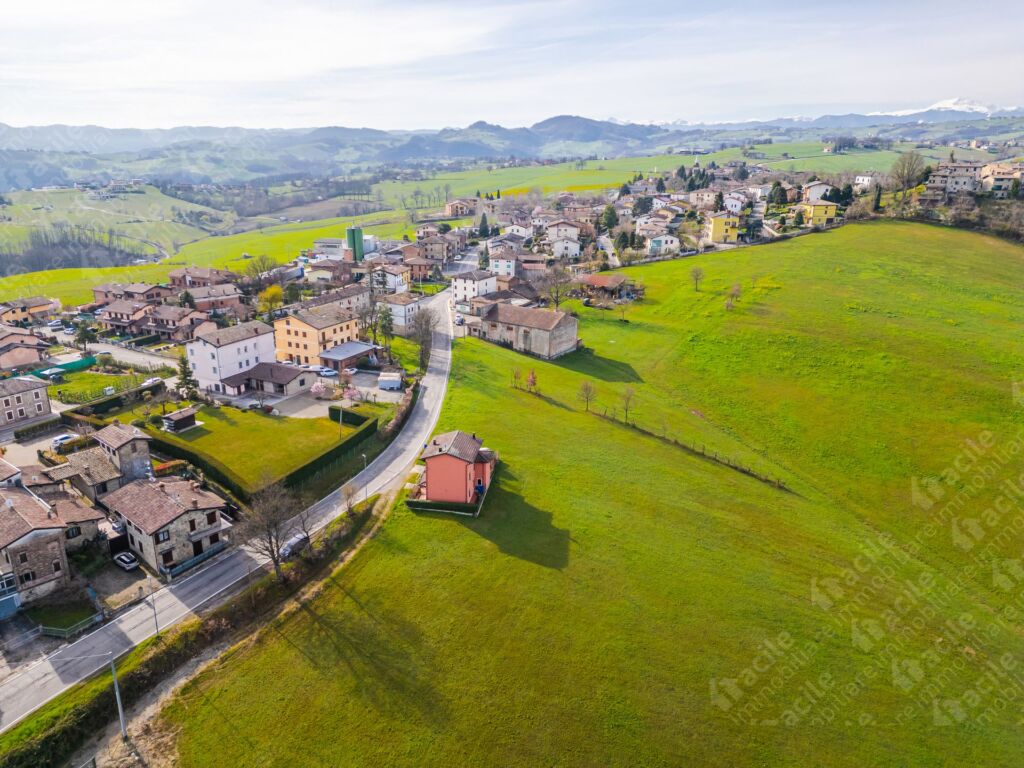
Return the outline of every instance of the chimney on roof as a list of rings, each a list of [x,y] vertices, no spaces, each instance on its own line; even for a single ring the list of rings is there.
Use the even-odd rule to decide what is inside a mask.
[[[192,508],[197,509],[199,506],[199,502],[198,498],[193,497],[191,500],[191,504]]]
[[[119,418],[114,418],[112,422],[112,424],[116,426],[120,426],[120,422]]]

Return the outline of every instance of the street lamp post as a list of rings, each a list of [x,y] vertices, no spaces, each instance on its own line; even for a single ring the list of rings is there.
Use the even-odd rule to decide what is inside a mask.
[[[109,658],[113,681],[115,695],[118,711],[121,735],[123,740],[127,741],[128,737],[125,718],[116,669],[114,653],[110,651]]]
[[[147,581],[150,587],[150,603],[153,613],[156,636],[159,640],[160,636],[160,631],[157,608],[155,604],[155,593],[152,588],[152,584],[151,577],[147,576]]]

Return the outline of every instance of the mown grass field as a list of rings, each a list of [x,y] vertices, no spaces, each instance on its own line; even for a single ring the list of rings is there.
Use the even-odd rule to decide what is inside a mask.
[[[243,481],[256,488],[277,480],[307,463],[341,441],[353,431],[352,427],[335,423],[326,418],[289,418],[226,407],[214,408],[203,406],[197,415],[200,426],[173,436],[160,432],[161,438],[180,444],[213,457],[235,472]],[[124,421],[142,417],[141,406],[118,415]]]
[[[994,580],[991,562],[1019,556],[1019,536],[994,501],[1017,462],[999,463],[1024,424],[1011,393],[1022,352],[1022,249],[991,238],[911,224],[860,224],[784,243],[631,269],[647,285],[649,299],[626,316],[581,308],[582,336],[591,350],[549,364],[471,339],[456,343],[452,383],[439,428],[476,431],[501,455],[502,467],[479,520],[414,514],[400,505],[377,537],[313,599],[224,656],[164,709],[184,766],[309,764],[582,766],[769,765],[1004,765],[1020,758],[1015,689],[1005,676],[986,688],[984,673],[1024,657],[1013,574]],[[944,474],[943,499],[970,487],[957,514],[974,519],[988,509],[981,541],[993,549],[962,549],[936,503],[928,512],[912,503],[911,479]],[[680,439],[782,479],[788,492],[675,446]],[[512,367],[536,371],[540,396],[509,387]],[[599,389],[595,413],[586,413],[575,395],[585,379]],[[627,386],[637,392],[629,419],[654,436],[617,422]],[[698,293],[688,275],[699,264],[707,275]],[[738,283],[742,295],[727,311],[726,294]],[[965,441],[989,447],[965,458]]]

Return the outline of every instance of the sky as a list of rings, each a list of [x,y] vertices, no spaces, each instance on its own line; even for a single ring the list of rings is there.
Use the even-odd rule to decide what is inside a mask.
[[[1000,106],[1024,106],[1024,48],[1019,41],[1024,5],[1020,0],[991,0],[980,16],[949,0],[861,0],[856,3],[734,1],[730,3],[649,0],[643,3],[565,0],[391,0],[387,2],[232,0],[34,0],[4,4],[0,21],[0,122],[19,126],[58,123],[147,128],[192,125],[267,127],[344,126],[417,129],[463,126],[481,119],[512,128],[564,113],[637,122],[737,120],[920,107],[957,96]]]

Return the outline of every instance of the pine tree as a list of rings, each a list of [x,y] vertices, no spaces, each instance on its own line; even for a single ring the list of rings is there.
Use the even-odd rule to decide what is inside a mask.
[[[479,237],[484,238],[488,237],[490,234],[490,227],[489,229],[486,213],[481,215],[480,222],[478,228],[478,233]]]
[[[624,184],[620,188],[619,193],[620,197],[623,196],[630,195],[631,193],[630,187],[626,183],[622,183]]]
[[[197,381],[186,356],[182,354],[179,360],[178,371],[178,389],[186,394],[187,398],[194,398],[199,388],[199,382]]]
[[[872,211],[877,212],[881,209],[881,202],[882,190],[880,185],[876,184],[875,189],[874,198],[872,206]]]
[[[656,191],[660,193],[664,193],[666,191],[666,187],[663,179],[659,177],[656,184]]]
[[[618,223],[618,217],[613,206],[609,204],[606,207],[602,215],[602,225],[610,232]]]

